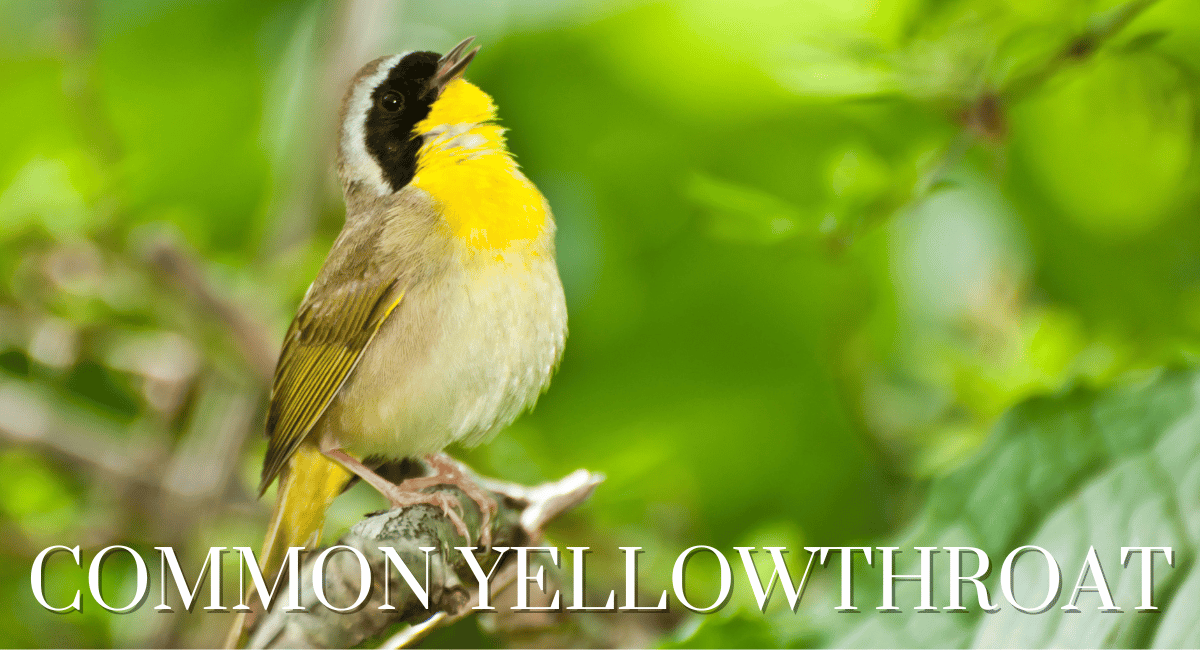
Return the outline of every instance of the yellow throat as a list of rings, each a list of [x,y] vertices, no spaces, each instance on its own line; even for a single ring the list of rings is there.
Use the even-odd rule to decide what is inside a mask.
[[[416,132],[426,137],[418,154],[417,169],[410,185],[427,191],[440,205],[443,216],[453,236],[463,241],[469,251],[475,252],[504,250],[524,242],[534,242],[542,233],[548,217],[544,199],[535,186],[521,173],[517,164],[506,148],[503,128],[496,124],[496,108],[491,98],[476,86],[460,78],[448,83],[424,120],[416,124]]]

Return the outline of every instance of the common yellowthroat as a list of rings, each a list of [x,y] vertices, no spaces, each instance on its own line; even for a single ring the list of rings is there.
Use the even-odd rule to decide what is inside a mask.
[[[487,512],[496,505],[439,453],[452,442],[476,444],[510,423],[542,394],[561,356],[567,332],[564,296],[555,261],[554,222],[547,202],[507,150],[492,98],[461,76],[477,52],[469,37],[448,53],[415,52],[379,58],[359,69],[343,99],[337,164],[346,204],[346,222],[289,328],[276,369],[267,422],[269,441],[260,490],[280,479],[275,511],[261,557],[265,576],[277,571],[288,548],[319,542],[325,510],[355,475],[372,485],[398,507],[424,503],[441,507],[468,540],[453,498],[419,490],[435,483],[456,483]],[[375,473],[380,462],[425,456],[436,474],[395,484]]]

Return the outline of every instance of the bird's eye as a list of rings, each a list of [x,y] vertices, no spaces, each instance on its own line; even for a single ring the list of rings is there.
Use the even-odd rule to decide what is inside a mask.
[[[388,112],[396,112],[402,109],[404,104],[403,96],[399,93],[394,91],[389,91],[380,97],[379,104],[382,109]]]

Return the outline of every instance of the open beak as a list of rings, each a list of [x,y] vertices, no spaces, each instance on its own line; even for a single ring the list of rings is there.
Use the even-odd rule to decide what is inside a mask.
[[[476,37],[472,36],[465,39],[439,60],[437,71],[430,82],[430,88],[440,93],[447,84],[461,75],[479,50],[478,46],[468,51],[467,50]]]

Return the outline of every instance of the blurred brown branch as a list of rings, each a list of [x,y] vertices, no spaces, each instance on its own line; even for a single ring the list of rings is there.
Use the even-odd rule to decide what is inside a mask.
[[[269,385],[273,376],[275,363],[278,352],[262,323],[249,316],[243,309],[227,299],[207,282],[199,266],[190,255],[171,241],[163,239],[152,244],[146,254],[148,262],[158,269],[181,287],[196,300],[205,312],[210,313],[227,327],[238,349],[256,375],[264,384]]]
[[[196,433],[189,433],[175,451],[151,437],[123,434],[117,426],[49,395],[34,384],[13,379],[0,384],[0,440],[38,450],[51,457],[69,463],[116,484],[144,493],[148,489],[158,496],[155,502],[175,525],[183,518],[194,520],[204,517],[205,511],[194,506],[201,503],[241,509],[249,504],[243,491],[240,498],[231,498],[234,466],[226,460],[236,453],[237,432],[248,427],[253,411],[245,396],[231,396],[225,400],[236,402],[216,411],[220,420],[212,427],[200,427]],[[170,528],[178,533],[181,529],[173,524]]]
[[[32,385],[18,380],[9,380],[0,385],[0,437],[11,443],[24,445],[41,451],[53,457],[86,467],[119,481],[147,487],[158,487],[161,481],[154,469],[163,459],[140,440],[122,441],[116,429],[107,430],[94,418],[73,415],[74,409],[52,400]]]

